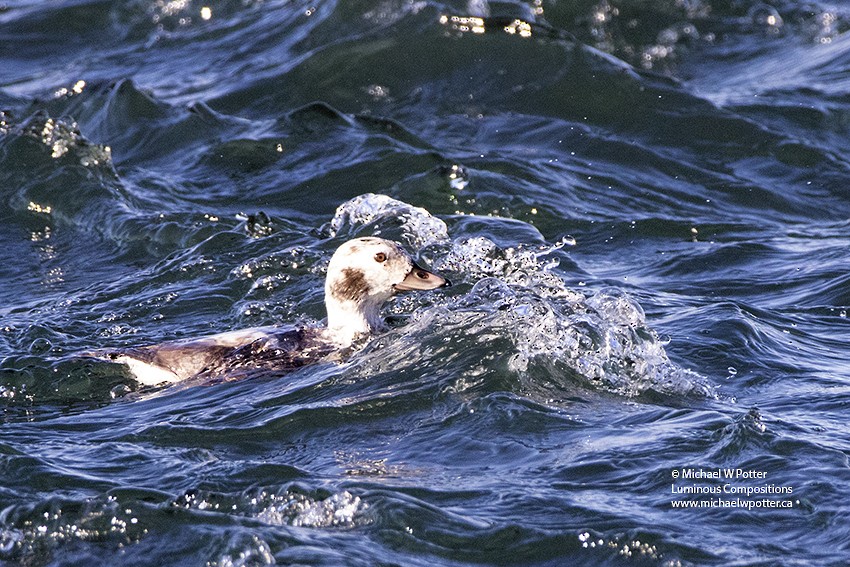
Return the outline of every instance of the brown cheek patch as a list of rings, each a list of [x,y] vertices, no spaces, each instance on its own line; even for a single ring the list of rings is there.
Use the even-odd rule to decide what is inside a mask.
[[[335,299],[357,301],[363,298],[369,290],[364,274],[361,270],[347,268],[342,270],[342,277],[333,283],[331,288],[331,292]]]

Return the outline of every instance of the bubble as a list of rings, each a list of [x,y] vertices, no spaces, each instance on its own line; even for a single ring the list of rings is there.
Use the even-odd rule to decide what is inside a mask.
[[[36,338],[31,344],[29,348],[29,352],[36,355],[40,354],[44,354],[50,351],[53,345],[48,339],[44,338]]]
[[[244,567],[262,565],[274,565],[276,562],[271,549],[267,542],[256,536],[251,536],[251,540],[247,544],[238,545],[233,549],[227,552],[217,561],[207,563],[207,567]]]
[[[825,11],[819,14],[816,14],[812,20],[806,22],[806,27],[810,36],[815,43],[824,44],[830,44],[841,31],[843,20],[834,12]]]
[[[240,213],[236,218],[245,222],[244,229],[251,238],[259,239],[273,234],[275,230],[273,221],[265,212],[261,211],[254,214],[248,214]]]
[[[586,531],[578,534],[578,540],[582,548],[588,549],[597,548],[606,548],[612,550],[616,550],[619,555],[623,557],[630,558],[638,557],[655,561],[661,560],[663,556],[658,549],[656,545],[641,541],[637,539],[626,539],[621,536],[605,537],[595,536]],[[674,565],[675,563],[666,562],[665,565]]]
[[[757,4],[749,10],[748,15],[755,26],[766,31],[771,34],[778,34],[784,24],[782,17],[775,8],[767,4]]]
[[[689,22],[680,22],[659,32],[657,38],[657,43],[663,45],[672,46],[683,41],[690,41],[699,39],[700,35],[695,25]]]
[[[440,172],[449,180],[449,184],[452,189],[459,191],[464,189],[468,185],[470,176],[466,168],[458,164],[451,164],[453,165],[441,169]]]
[[[381,100],[389,98],[389,91],[388,87],[376,84],[373,84],[366,87],[366,92],[375,100]]]
[[[453,30],[457,31],[461,33],[471,32],[475,34],[483,34],[486,30],[484,18],[475,16],[463,16],[451,15],[453,16],[442,15],[439,20],[441,24],[449,26]]]

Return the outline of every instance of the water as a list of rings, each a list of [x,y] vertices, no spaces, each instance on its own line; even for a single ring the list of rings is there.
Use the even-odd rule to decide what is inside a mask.
[[[0,7],[0,561],[13,565],[844,565],[850,557],[848,345],[850,197],[849,9],[839,2],[733,1],[434,2],[403,0],[343,2],[14,0]],[[399,296],[386,310],[392,328],[343,361],[325,361],[284,376],[266,371],[240,381],[143,389],[120,366],[77,358],[85,350],[141,345],[256,325],[321,323],[324,269],[335,247],[348,238],[370,234],[394,238],[456,284],[443,291]]]

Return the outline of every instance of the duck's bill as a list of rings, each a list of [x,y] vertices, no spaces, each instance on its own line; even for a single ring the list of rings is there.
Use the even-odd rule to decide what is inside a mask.
[[[401,282],[393,286],[397,291],[422,290],[429,290],[441,287],[450,286],[451,284],[448,280],[438,275],[428,271],[414,264],[413,268]]]

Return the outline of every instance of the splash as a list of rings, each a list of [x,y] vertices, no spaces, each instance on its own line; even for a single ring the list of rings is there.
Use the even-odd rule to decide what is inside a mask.
[[[340,205],[330,223],[331,236],[335,236],[346,230],[350,231],[360,226],[374,225],[376,229],[375,234],[380,234],[381,228],[387,226],[387,220],[400,224],[405,239],[410,246],[421,248],[449,241],[447,225],[443,221],[433,216],[425,209],[413,206],[385,195],[371,193],[358,196]]]
[[[359,514],[366,506],[359,497],[355,496],[346,491],[332,495],[328,498],[323,500],[316,500],[301,494],[289,493],[282,498],[271,498],[270,504],[257,514],[257,518],[267,523],[278,525],[292,525],[298,527],[351,527],[355,525]]]
[[[346,491],[332,494],[324,499],[289,490],[276,492],[262,491],[232,495],[198,492],[188,493],[174,500],[154,504],[119,494],[93,498],[82,501],[52,499],[38,504],[11,506],[0,512],[0,561],[37,562],[46,558],[61,556],[63,546],[81,542],[99,542],[110,541],[122,546],[138,543],[164,523],[164,517],[173,517],[174,508],[255,519],[269,525],[314,528],[351,528],[367,522],[363,512],[369,507],[359,498]],[[226,541],[226,548],[210,565],[230,566],[239,565],[274,564],[274,557],[267,543],[258,537],[247,541]]]
[[[313,497],[294,490],[284,490],[280,492],[261,490],[255,493],[242,494],[235,497],[220,494],[191,492],[184,495],[174,501],[173,506],[182,508],[225,513],[254,518],[271,525],[319,528],[350,528],[362,524],[365,520],[363,513],[369,506],[359,498],[347,491],[332,494],[325,498]]]
[[[434,266],[438,270],[463,273],[468,278],[477,280],[468,294],[452,299],[442,315],[442,328],[463,328],[472,320],[476,321],[469,330],[487,326],[502,340],[500,356],[507,360],[507,368],[521,377],[540,370],[556,382],[578,378],[599,389],[634,398],[650,391],[667,395],[691,395],[712,396],[712,390],[700,375],[682,368],[670,361],[656,332],[647,325],[642,307],[625,292],[617,288],[605,287],[587,295],[571,289],[552,271],[558,264],[547,257],[562,246],[564,242],[536,249],[511,248],[501,249],[487,238],[475,238],[455,243],[449,254]]]
[[[95,167],[103,165],[112,168],[111,147],[91,143],[82,136],[76,123],[72,120],[65,118],[52,118],[43,113],[37,113],[22,126],[22,133],[39,141],[51,150],[51,158],[75,157],[83,167]]]
[[[149,531],[138,516],[135,507],[127,504],[122,505],[115,497],[110,496],[105,499],[91,499],[83,502],[52,500],[34,506],[11,506],[0,512],[0,560],[19,560],[27,564],[26,559],[34,557],[42,558],[58,553],[59,546],[77,541],[114,541],[124,545],[136,542]]]
[[[229,545],[229,550],[222,554],[221,558],[216,561],[207,562],[207,567],[254,567],[258,565],[275,565],[276,561],[269,545],[262,539],[256,536],[251,536],[250,540],[246,542],[239,542]]]

